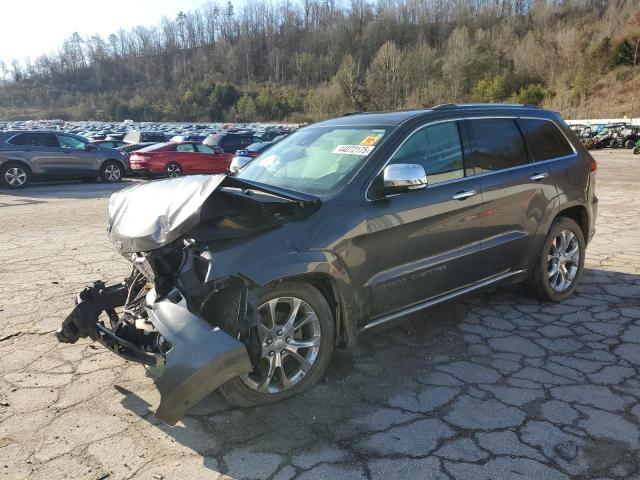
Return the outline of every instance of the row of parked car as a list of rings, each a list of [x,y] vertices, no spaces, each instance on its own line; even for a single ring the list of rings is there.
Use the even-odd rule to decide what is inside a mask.
[[[33,181],[63,179],[101,180],[108,183],[119,182],[125,175],[152,177],[158,176],[177,177],[185,174],[237,172],[253,158],[286,135],[288,131],[281,129],[259,131],[231,129],[214,132],[207,135],[177,135],[168,139],[162,132],[150,131],[131,131],[121,135],[117,132],[108,132],[98,138],[87,138],[76,133],[46,129],[42,130],[10,130],[0,131],[0,186],[8,188],[21,188]]]
[[[631,124],[624,122],[588,125],[578,124],[573,124],[570,127],[588,149],[619,148],[633,149],[633,153],[640,154],[640,126]]]

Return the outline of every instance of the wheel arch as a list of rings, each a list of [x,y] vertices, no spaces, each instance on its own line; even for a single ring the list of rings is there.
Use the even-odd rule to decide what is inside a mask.
[[[553,220],[554,221],[558,218],[562,217],[566,217],[572,219],[580,226],[586,243],[588,240],[590,228],[588,212],[584,205],[575,205],[559,210]]]
[[[556,219],[564,216],[573,219],[581,228],[586,242],[588,242],[589,228],[589,216],[586,207],[582,204],[576,201],[561,203],[565,200],[562,196],[558,196],[549,201],[537,230],[525,261],[522,267],[527,269],[532,268],[542,248],[549,231]]]
[[[296,263],[286,264],[276,261],[277,269],[274,270],[263,268],[253,274],[246,275],[263,288],[266,288],[284,282],[300,282],[307,283],[317,288],[327,301],[333,313],[336,327],[336,343],[348,346],[354,345],[357,341],[358,332],[357,328],[361,315],[357,294],[347,271],[338,259],[329,252],[307,252],[307,254],[298,254]],[[269,270],[269,274],[264,273]]]
[[[106,163],[110,162],[116,163],[120,164],[124,172],[126,171],[127,167],[122,159],[112,158],[106,158],[108,159],[104,159],[100,165],[100,169],[102,169]]]
[[[21,159],[3,158],[5,159],[0,159],[0,168],[2,168],[7,165],[16,164],[17,164],[23,167],[27,170],[29,174],[33,174],[33,170],[31,168],[28,163]]]

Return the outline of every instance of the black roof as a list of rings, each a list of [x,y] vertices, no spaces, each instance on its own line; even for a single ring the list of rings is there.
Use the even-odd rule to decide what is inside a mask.
[[[504,111],[523,110],[528,111],[533,110],[539,113],[543,111],[540,107],[534,105],[516,104],[498,104],[475,103],[471,104],[446,104],[435,106],[429,109],[422,109],[388,112],[375,112],[363,113],[359,112],[349,113],[339,117],[314,124],[314,126],[372,125],[381,126],[397,126],[413,118],[430,114],[453,113],[464,111],[479,111],[486,110],[494,112],[499,111]]]

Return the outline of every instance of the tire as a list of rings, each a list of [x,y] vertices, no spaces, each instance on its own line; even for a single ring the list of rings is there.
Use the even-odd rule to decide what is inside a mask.
[[[309,389],[321,379],[333,353],[335,338],[335,326],[332,312],[324,296],[313,286],[303,283],[289,283],[285,282],[261,292],[259,306],[262,322],[267,326],[260,329],[263,342],[263,363],[259,371],[235,378],[224,384],[220,389],[221,393],[230,404],[240,407],[250,407],[270,404],[301,393]],[[300,302],[290,335],[280,327],[289,317],[296,300]],[[297,356],[306,358],[309,364],[307,372],[302,372],[302,365],[291,352],[294,348]],[[278,321],[270,331],[270,302],[274,307]],[[275,366],[269,382],[265,378],[271,364],[279,364],[285,367]],[[309,348],[290,346],[305,341],[315,346]],[[283,373],[291,384],[287,385],[282,377]],[[281,353],[277,353],[277,348],[282,348]],[[306,322],[302,323],[302,318],[308,318]]]
[[[28,166],[20,162],[9,161],[0,166],[0,186],[11,189],[17,189],[22,188],[29,184],[31,180],[31,171]]]
[[[176,178],[180,176],[182,176],[182,169],[180,165],[174,162],[170,162],[165,168],[165,176],[169,178]]]
[[[632,140],[628,140],[624,143],[624,147],[627,149],[633,149],[635,145],[635,142]]]
[[[103,163],[100,169],[100,177],[104,183],[116,183],[121,181],[124,171],[124,169],[119,161],[109,160]]]
[[[633,154],[640,154],[640,146],[636,146],[633,151]]]
[[[541,300],[555,302],[560,302],[573,295],[578,284],[584,267],[585,251],[585,242],[582,230],[574,220],[566,217],[557,217],[550,229],[541,252],[535,266],[531,283],[534,291]],[[561,244],[558,240],[564,232],[571,232],[566,237],[568,245],[564,252],[558,252],[559,257],[553,258],[553,254]],[[574,238],[577,245],[577,260],[574,255],[568,256],[562,254],[573,251]],[[565,281],[560,285],[560,281],[566,271]],[[557,275],[550,273],[554,268],[556,264]]]

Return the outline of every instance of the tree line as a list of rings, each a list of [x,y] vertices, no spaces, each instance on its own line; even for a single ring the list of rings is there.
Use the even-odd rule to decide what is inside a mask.
[[[637,80],[640,69],[640,0],[354,0],[345,3],[334,0],[315,0],[262,2],[249,0],[237,9],[230,1],[225,4],[209,3],[197,10],[178,13],[175,19],[163,18],[158,25],[117,31],[105,38],[98,35],[85,38],[74,32],[55,52],[9,64],[0,63],[0,116],[36,115],[74,119],[204,121],[313,120],[352,111],[422,108],[441,103],[468,101],[539,103],[566,113],[585,111],[589,99],[598,93],[598,82],[604,77],[623,83]],[[635,109],[635,97],[629,109]]]

